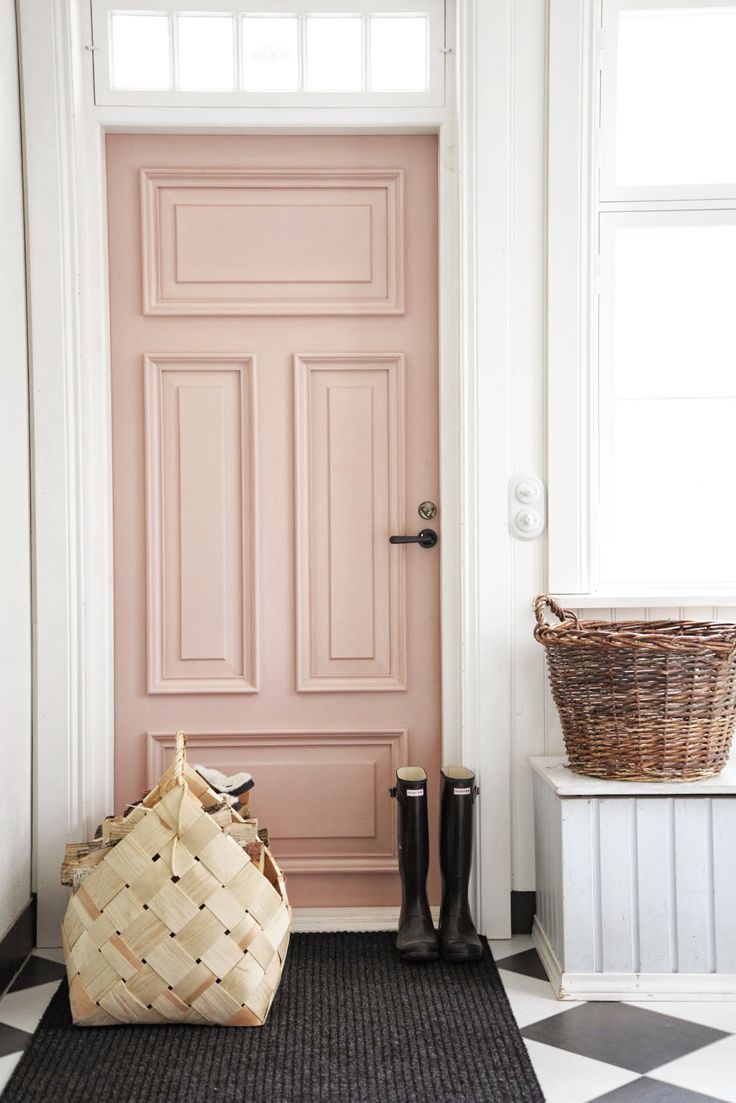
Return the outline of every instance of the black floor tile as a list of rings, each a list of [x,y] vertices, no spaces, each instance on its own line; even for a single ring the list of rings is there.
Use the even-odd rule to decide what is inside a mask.
[[[723,1103],[715,1097],[695,1092],[673,1085],[668,1084],[645,1077],[641,1078],[596,1098],[592,1103]]]
[[[8,991],[13,992],[31,987],[62,980],[65,975],[65,969],[62,964],[39,956],[31,956],[21,970]]]
[[[543,965],[536,950],[532,948],[526,951],[520,952],[501,959],[496,960],[497,967],[546,981],[548,978]]]
[[[625,1004],[600,1002],[593,1002],[523,1028],[522,1035],[526,1038],[640,1073],[645,1073],[727,1036],[725,1032]]]
[[[0,1057],[1,1057],[24,1050],[32,1035],[25,1031],[0,1023]]]

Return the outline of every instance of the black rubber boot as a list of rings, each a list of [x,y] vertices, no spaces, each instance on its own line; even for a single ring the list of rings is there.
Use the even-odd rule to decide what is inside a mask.
[[[468,901],[468,891],[472,859],[473,819],[473,806],[477,791],[473,772],[465,767],[442,767],[441,778],[441,805],[440,856],[443,890],[440,918],[440,946],[443,959],[452,962],[476,961],[482,956],[482,945],[473,922]]]
[[[396,771],[396,788],[389,790],[398,801],[398,835],[399,869],[402,887],[402,904],[396,945],[401,959],[409,961],[433,961],[439,957],[437,937],[432,921],[426,890],[429,856],[427,797],[427,774],[420,767],[404,767]]]

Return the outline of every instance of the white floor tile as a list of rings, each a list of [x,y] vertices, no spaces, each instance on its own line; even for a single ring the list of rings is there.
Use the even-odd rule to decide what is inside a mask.
[[[528,1051],[547,1103],[587,1103],[599,1096],[638,1079],[640,1074],[533,1041],[526,1041]]]
[[[712,1096],[729,1103],[736,1103],[736,1036],[730,1036],[678,1059],[647,1074],[651,1078]]]
[[[519,953],[532,948],[533,944],[532,939],[530,935],[514,935],[511,939],[505,940],[489,940],[489,946],[495,960],[497,961],[504,957]]]
[[[649,1010],[723,1031],[736,1034],[736,1001],[728,1001],[692,1002],[676,1001],[664,1002],[644,1001],[631,1004],[645,1010]]]
[[[557,999],[549,982],[500,968],[499,973],[518,1025],[522,1028],[531,1024],[580,1006],[579,1001],[561,1001]]]
[[[18,1052],[0,1057],[0,1093],[3,1091],[10,1077],[23,1053]]]
[[[6,1024],[28,1032],[33,1032],[37,1026],[45,1010],[58,987],[60,982],[56,981],[51,983],[31,987],[14,992],[7,993],[0,1002],[0,1021]]]
[[[44,948],[34,950],[33,955],[55,961],[64,965],[64,956],[62,948]]]

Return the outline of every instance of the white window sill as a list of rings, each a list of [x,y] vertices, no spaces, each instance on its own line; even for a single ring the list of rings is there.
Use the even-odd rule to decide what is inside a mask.
[[[564,608],[573,609],[666,608],[710,607],[714,606],[736,607],[736,591],[728,593],[720,592],[680,593],[667,592],[657,593],[649,591],[640,593],[604,593],[553,594],[554,600]]]

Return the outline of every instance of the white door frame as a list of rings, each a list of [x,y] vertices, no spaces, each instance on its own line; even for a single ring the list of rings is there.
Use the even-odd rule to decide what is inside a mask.
[[[509,125],[514,0],[457,0],[457,34],[448,85],[457,89],[457,111],[430,109],[297,109],[284,127],[284,109],[94,108],[89,0],[19,0],[27,205],[32,399],[34,555],[35,888],[38,894],[38,945],[54,947],[67,894],[58,883],[63,841],[83,839],[112,807],[113,671],[112,480],[104,136],[110,130],[185,132],[438,132],[440,152],[440,500],[442,504],[441,583],[443,757],[475,767],[480,785],[476,909],[481,929],[492,938],[510,934],[510,555],[505,513],[509,449],[510,162]]]

